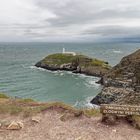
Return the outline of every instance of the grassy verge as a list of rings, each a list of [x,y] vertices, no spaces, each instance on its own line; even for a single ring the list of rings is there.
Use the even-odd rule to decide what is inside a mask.
[[[2,98],[6,99],[10,98],[6,95],[2,93],[0,93],[0,98],[4,99]]]
[[[80,115],[85,115],[90,117],[100,115],[100,114],[99,110],[95,109],[84,109],[86,110],[77,109],[69,105],[67,105],[61,102],[43,103],[39,103],[31,99],[16,99],[10,98],[6,95],[4,94],[0,94],[0,114],[4,114],[17,115],[21,114],[25,117],[28,117],[34,115],[38,113],[44,112],[48,110],[56,110],[63,113],[65,112],[69,113],[74,114],[75,117],[82,116]]]

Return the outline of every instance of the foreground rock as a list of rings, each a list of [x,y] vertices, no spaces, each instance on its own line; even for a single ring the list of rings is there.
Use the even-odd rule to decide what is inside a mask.
[[[101,60],[90,58],[86,56],[82,55],[63,54],[62,54],[61,53],[59,54],[53,54],[48,56],[34,65],[37,67],[40,67],[48,70],[55,71],[59,70],[72,71],[74,73],[80,73],[88,75],[98,76],[100,77],[107,73],[110,68],[110,67],[107,62],[105,62]]]
[[[140,105],[140,50],[139,50],[134,53],[123,58],[119,64],[112,68],[108,73],[103,76],[100,82],[104,85],[104,87],[101,93],[98,94],[91,102],[91,103],[96,104],[107,104],[111,103],[136,105]]]
[[[9,130],[18,130],[22,129],[24,125],[23,124],[22,122],[17,122],[13,121],[12,124],[11,122],[7,128]]]
[[[41,118],[37,116],[38,117],[32,117],[32,119],[31,120],[36,123],[40,123],[41,119]]]

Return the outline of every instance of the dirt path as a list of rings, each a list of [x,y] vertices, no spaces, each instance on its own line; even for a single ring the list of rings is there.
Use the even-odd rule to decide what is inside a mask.
[[[118,122],[120,123],[114,126],[109,126],[105,125],[100,122],[100,117],[86,118],[88,117],[82,116],[83,117],[69,119],[65,121],[61,121],[60,118],[62,115],[62,113],[58,113],[58,112],[53,110],[53,111],[50,110],[42,114],[39,114],[41,118],[41,119],[40,123],[36,123],[31,121],[31,118],[25,119],[18,117],[13,117],[9,116],[5,117],[5,120],[23,120],[24,126],[24,128],[20,130],[16,131],[12,131],[6,130],[2,132],[1,130],[0,133],[0,140],[140,140],[140,131],[132,127],[128,124],[124,122]],[[0,119],[3,119],[2,115],[1,117],[0,115]]]

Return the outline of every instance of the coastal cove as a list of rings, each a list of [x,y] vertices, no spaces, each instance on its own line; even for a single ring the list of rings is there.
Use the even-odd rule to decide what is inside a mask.
[[[0,91],[6,93],[12,97],[27,98],[32,98],[38,101],[45,101],[43,102],[52,101],[61,101],[72,105],[78,107],[83,107],[90,106],[89,101],[94,97],[101,91],[102,87],[98,84],[94,83],[99,80],[99,78],[77,74],[73,74],[70,72],[59,71],[57,72],[53,72],[38,68],[34,67],[35,63],[40,60],[44,57],[50,54],[61,52],[64,47],[68,50],[84,54],[87,56],[97,58],[109,62],[113,66],[118,63],[122,57],[131,53],[140,48],[140,46],[138,43],[132,44],[105,44],[83,43],[84,44],[76,43],[56,43],[58,44],[52,43],[0,43],[0,64],[1,68],[0,69],[1,75],[0,79],[1,83],[0,87]]]

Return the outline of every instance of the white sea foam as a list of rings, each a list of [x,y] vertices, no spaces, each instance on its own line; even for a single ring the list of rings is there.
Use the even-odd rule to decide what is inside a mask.
[[[29,66],[30,69],[34,69],[42,71],[45,71],[51,73],[60,73],[60,71],[52,71],[42,68],[34,66]]]
[[[52,71],[42,68],[34,66],[31,66],[28,68],[33,69],[40,70],[41,71],[45,71],[49,73],[52,73],[57,76],[64,76],[66,72],[64,71]],[[70,74],[70,73],[69,72],[69,74]],[[72,73],[71,72],[71,74],[72,74]]]
[[[98,78],[91,76],[90,76],[83,74],[79,74],[73,73],[70,71],[62,71],[56,70],[58,71],[53,71],[42,68],[34,66],[30,66],[27,68],[34,69],[38,69],[36,70],[51,72],[49,73],[54,73],[55,75],[59,75],[64,76],[62,75],[69,74],[70,75],[79,77],[83,79],[88,78],[92,78],[93,79],[94,78],[97,82],[98,80]],[[28,67],[22,66],[25,68],[26,68]],[[95,82],[95,84],[96,84],[96,83]]]
[[[93,79],[94,80],[89,79],[88,81],[87,79],[87,84],[91,87],[97,87],[95,88],[101,87],[99,86],[101,85],[96,83],[97,80]]]
[[[93,99],[93,95],[92,97],[88,97],[84,99],[86,100],[82,101],[76,101],[74,105],[73,106],[73,107],[84,108],[90,109],[93,108],[99,108],[99,106],[91,103],[89,102]]]
[[[64,74],[65,73],[60,73],[60,76],[63,76]]]
[[[77,74],[70,72],[67,74],[72,74],[72,76],[75,76],[75,79],[78,79],[78,77],[85,80],[83,81],[86,83],[84,83],[87,87],[91,88],[92,87],[99,88],[100,86],[100,84],[95,83],[100,80],[98,79],[100,78],[96,77],[90,76],[82,74]]]
[[[90,76],[83,74],[75,74],[77,75],[81,78],[89,78],[94,76]]]
[[[37,69],[37,67],[33,66],[29,66],[29,68],[33,69]]]
[[[74,107],[78,107],[79,106],[79,102],[77,100],[73,106]]]
[[[65,71],[56,71],[52,73],[55,73],[56,76],[64,76],[69,74],[72,75],[72,73],[69,73]]]
[[[95,77],[86,77],[85,79],[85,83],[84,83],[88,88],[92,88],[93,87],[97,89],[100,88],[101,85],[96,83],[98,80],[99,82],[99,78]]]
[[[113,50],[114,54],[115,53],[121,54],[123,52],[119,50]]]
[[[42,71],[47,71],[44,69],[39,67],[33,66],[28,67],[31,69],[36,69]]]
[[[100,107],[96,105],[89,102],[94,98],[92,95],[91,97],[87,97],[85,100],[85,107],[90,108],[97,108]]]

